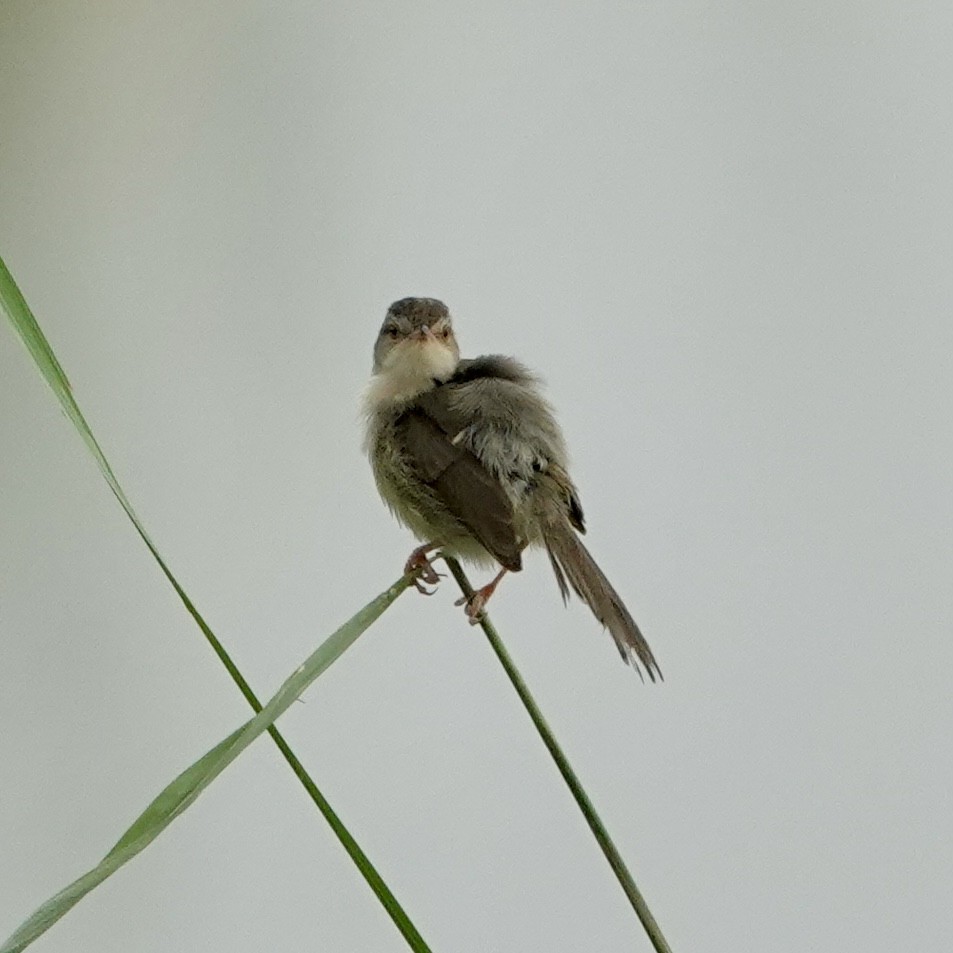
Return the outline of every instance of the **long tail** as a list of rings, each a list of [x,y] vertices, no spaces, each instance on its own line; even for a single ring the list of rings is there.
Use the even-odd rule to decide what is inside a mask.
[[[632,665],[641,676],[640,662],[645,669],[651,681],[662,680],[662,674],[649,646],[622,600],[575,532],[567,525],[554,525],[544,531],[544,540],[563,599],[568,602],[569,586],[592,611],[595,616],[611,634],[624,661]]]

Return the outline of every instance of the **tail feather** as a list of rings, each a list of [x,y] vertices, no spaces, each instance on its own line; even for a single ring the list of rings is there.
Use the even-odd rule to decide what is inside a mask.
[[[640,662],[645,669],[651,681],[662,680],[662,674],[649,646],[622,600],[577,535],[567,526],[554,526],[543,534],[545,543],[564,602],[568,599],[569,586],[591,610],[595,616],[611,634],[624,661],[632,665],[641,676]]]
[[[570,591],[565,576],[559,563],[552,549],[547,545],[547,551],[557,582],[564,605],[568,604],[570,596]]]

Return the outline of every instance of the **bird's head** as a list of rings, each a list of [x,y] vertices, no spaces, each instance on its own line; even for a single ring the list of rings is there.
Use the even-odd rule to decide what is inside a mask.
[[[409,382],[420,379],[421,384],[447,380],[454,372],[460,359],[459,349],[453,330],[449,311],[445,304],[437,299],[408,297],[395,302],[389,308],[374,346],[374,373]]]

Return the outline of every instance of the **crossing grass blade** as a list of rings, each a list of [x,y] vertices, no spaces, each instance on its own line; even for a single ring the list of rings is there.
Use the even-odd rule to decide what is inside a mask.
[[[188,808],[205,788],[279,717],[377,619],[410,584],[412,576],[405,576],[363,608],[321,644],[285,682],[260,712],[185,770],[157,796],[128,829],[100,863],[42,904],[0,947],[0,953],[19,953],[62,917],[86,895],[144,849],[177,817]]]
[[[107,483],[166,578],[253,710],[261,713],[262,706],[253,690],[162,557],[124,492],[75,399],[68,379],[30,308],[5,264],[0,257],[0,305],[65,412],[89,450]],[[311,799],[324,817],[410,947],[419,953],[429,953],[429,948],[392,892],[278,730],[269,723],[266,727],[274,742]],[[126,848],[118,847],[98,866],[47,904],[31,918],[31,922],[47,908],[61,910],[53,919],[57,919],[81,897],[117,869],[116,858],[125,857]],[[188,800],[177,810],[183,810],[192,801]],[[142,849],[155,834],[135,851]]]

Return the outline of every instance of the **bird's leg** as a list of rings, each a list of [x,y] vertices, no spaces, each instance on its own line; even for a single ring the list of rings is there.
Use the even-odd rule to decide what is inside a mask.
[[[484,614],[486,604],[508,570],[504,566],[491,582],[481,588],[474,591],[472,595],[468,597],[464,596],[456,601],[455,605],[465,605],[465,612],[471,625],[475,625],[480,622]]]
[[[426,595],[432,595],[434,590],[429,590],[422,584],[425,582],[436,585],[442,577],[434,568],[427,553],[438,548],[443,544],[439,541],[432,541],[415,548],[406,562],[404,569],[404,573],[418,572],[418,576],[414,578],[413,584],[418,591]]]

